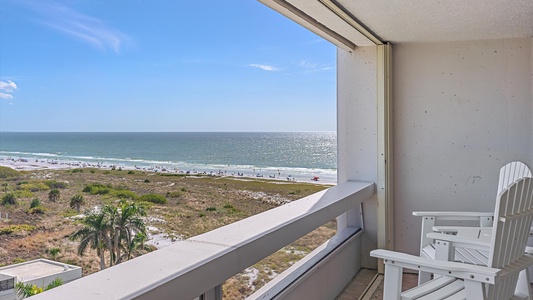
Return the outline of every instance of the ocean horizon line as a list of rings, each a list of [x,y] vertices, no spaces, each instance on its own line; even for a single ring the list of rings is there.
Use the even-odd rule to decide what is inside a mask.
[[[4,131],[0,130],[0,133],[336,133],[336,130],[309,131],[215,131],[217,130],[209,131],[149,131]]]

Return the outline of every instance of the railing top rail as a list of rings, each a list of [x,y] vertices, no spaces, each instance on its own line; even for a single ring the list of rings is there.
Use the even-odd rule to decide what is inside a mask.
[[[74,299],[79,300],[92,299],[166,299],[171,298],[192,299],[292,242],[359,204],[373,195],[375,191],[374,184],[369,182],[347,182],[290,203],[253,216],[147,254],[35,296],[35,300],[52,299]]]

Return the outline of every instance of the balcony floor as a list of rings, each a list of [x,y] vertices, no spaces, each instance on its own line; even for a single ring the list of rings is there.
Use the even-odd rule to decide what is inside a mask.
[[[379,300],[383,299],[383,276],[377,274],[377,271],[372,269],[361,269],[343,291],[335,300]],[[403,273],[402,290],[404,291],[417,285],[418,275],[411,273]],[[533,295],[533,282],[531,288]]]
[[[383,275],[378,275],[376,270],[366,269],[361,269],[343,291],[336,299],[339,300],[353,300],[357,299],[364,300],[379,300],[383,299]],[[415,274],[403,273],[403,290],[405,290],[417,286],[418,275]]]

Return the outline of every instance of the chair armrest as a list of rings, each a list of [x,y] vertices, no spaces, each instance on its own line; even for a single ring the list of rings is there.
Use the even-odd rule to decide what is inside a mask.
[[[465,236],[453,235],[438,233],[430,233],[426,235],[428,238],[443,241],[447,241],[454,244],[455,247],[462,247],[475,249],[480,250],[490,250],[490,242],[482,240],[476,237],[471,237]]]
[[[502,269],[479,266],[455,262],[434,260],[388,250],[378,249],[370,252],[370,256],[383,259],[385,264],[395,265],[400,267],[448,276],[452,276],[468,280],[477,281],[485,283],[494,284],[496,277],[504,278],[510,275],[515,274],[533,265],[533,255],[526,254],[518,260]]]
[[[482,217],[493,217],[495,213],[491,212],[475,212],[453,211],[415,211],[411,213],[415,216],[424,217],[434,217],[440,220],[478,220]]]
[[[385,264],[388,264],[410,269],[426,272],[439,274],[447,276],[454,276],[459,278],[481,282],[485,283],[494,284],[495,279],[500,271],[500,269],[486,267],[448,261],[434,260],[387,250],[380,249],[371,251],[370,256],[383,259]],[[511,270],[508,271],[510,274]]]

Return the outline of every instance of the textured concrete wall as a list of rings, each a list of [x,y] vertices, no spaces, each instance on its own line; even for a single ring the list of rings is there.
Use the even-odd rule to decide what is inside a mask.
[[[377,182],[377,76],[376,78],[377,47],[360,47],[350,53],[343,50],[338,50],[338,102],[337,112],[338,158],[338,182],[342,183],[348,180],[361,180],[373,182]],[[376,267],[376,260],[369,257],[368,253],[377,247],[377,202],[375,197],[365,201],[362,206],[365,230],[361,241],[362,253],[362,267]],[[343,222],[352,226],[357,226],[361,214],[358,210],[354,210],[339,219],[340,228],[344,226]]]
[[[496,195],[499,168],[509,161],[521,160],[533,168],[533,121],[532,38],[448,43],[408,44],[394,45],[393,63],[394,141],[394,206],[396,250],[418,254],[420,220],[411,215],[412,210],[436,210],[493,211]]]

